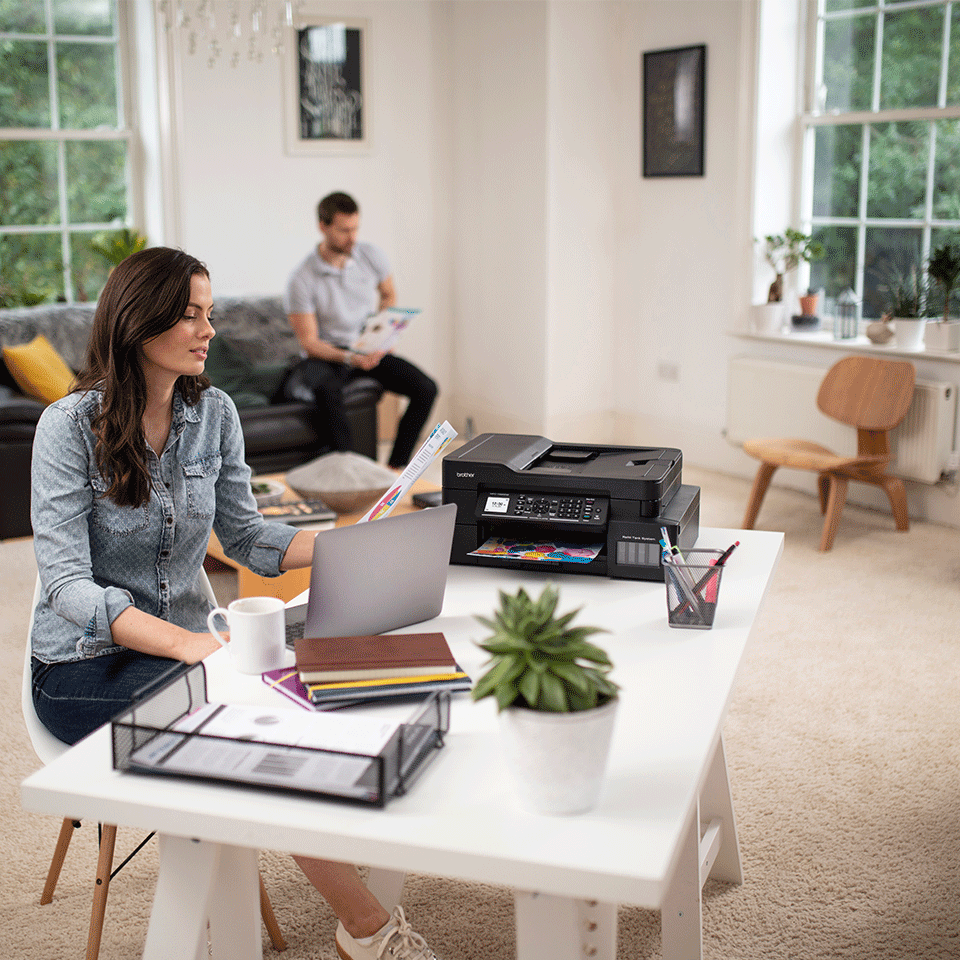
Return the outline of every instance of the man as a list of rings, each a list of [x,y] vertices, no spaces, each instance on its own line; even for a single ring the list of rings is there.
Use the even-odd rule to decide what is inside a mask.
[[[395,285],[385,253],[375,245],[356,240],[361,216],[355,200],[345,193],[331,193],[318,203],[318,226],[323,239],[292,273],[286,289],[285,308],[305,358],[287,376],[283,392],[288,399],[302,399],[308,393],[329,424],[332,445],[338,452],[352,449],[352,436],[343,401],[343,387],[353,378],[366,375],[380,382],[384,388],[410,399],[400,422],[388,465],[397,471],[408,464],[437,395],[437,384],[413,364],[389,352],[357,353],[350,350],[368,317],[396,303]]]

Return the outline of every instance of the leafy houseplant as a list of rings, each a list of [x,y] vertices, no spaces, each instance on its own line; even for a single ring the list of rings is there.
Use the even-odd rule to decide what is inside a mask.
[[[927,327],[927,348],[957,351],[960,347],[960,322],[950,317],[951,295],[960,278],[960,246],[954,247],[949,243],[935,249],[929,260],[927,267],[927,275],[943,297],[943,315],[941,319]]]
[[[927,282],[922,270],[912,263],[906,270],[900,269],[891,270],[888,274],[885,285],[887,309],[893,321],[896,347],[906,350],[917,350],[922,347],[926,322],[924,318],[927,300]]]
[[[787,227],[783,234],[771,234],[764,237],[764,257],[775,273],[775,278],[769,287],[768,296],[768,303],[782,302],[783,297],[783,285],[785,275],[798,267],[801,262],[809,262],[821,259],[825,252],[822,244],[803,232]]]
[[[496,700],[508,765],[521,803],[536,813],[570,814],[592,809],[599,796],[618,704],[617,685],[607,677],[612,665],[606,652],[586,639],[601,630],[595,627],[570,626],[578,610],[556,617],[560,593],[549,585],[535,601],[522,588],[513,596],[500,591],[500,606],[492,618],[476,617],[494,633],[478,646],[492,655],[490,669],[477,681],[472,694],[474,700],[492,697]]]
[[[537,601],[533,601],[522,587],[514,597],[500,590],[500,607],[492,619],[480,616],[476,619],[493,631],[493,636],[478,645],[491,655],[492,666],[471,691],[474,701],[494,695],[499,711],[515,706],[542,711],[562,713],[593,709],[615,698],[618,687],[606,677],[612,665],[604,650],[586,641],[586,637],[604,631],[595,627],[569,627],[579,610],[555,618],[560,594],[555,587],[547,586]]]
[[[117,265],[130,255],[139,251],[146,246],[146,237],[135,230],[128,228],[123,228],[119,230],[100,233],[94,236],[91,241],[91,247],[113,266]]]

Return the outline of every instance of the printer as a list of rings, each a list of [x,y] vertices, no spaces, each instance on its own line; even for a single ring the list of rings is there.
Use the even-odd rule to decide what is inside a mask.
[[[474,437],[442,460],[442,501],[458,505],[450,562],[597,575],[640,580],[663,580],[660,540],[665,527],[672,544],[686,550],[695,545],[699,532],[699,487],[681,484],[682,454],[677,448],[559,444],[539,436],[487,433]]]

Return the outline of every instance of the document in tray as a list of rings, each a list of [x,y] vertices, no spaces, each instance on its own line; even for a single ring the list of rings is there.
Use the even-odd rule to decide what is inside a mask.
[[[527,560],[545,562],[565,562],[588,563],[595,559],[603,550],[603,543],[587,544],[575,544],[558,541],[535,541],[496,537],[492,537],[468,555],[494,558]]]
[[[324,790],[364,798],[375,795],[374,787],[363,782],[375,764],[371,758],[379,754],[397,733],[401,722],[373,717],[325,713],[305,714],[297,711],[240,705],[207,704],[180,719],[165,733],[160,734],[131,756],[131,761],[140,768],[313,791]],[[278,746],[275,751],[253,746],[259,742]],[[321,751],[346,751],[340,754]]]
[[[421,312],[416,308],[399,308],[391,307],[383,310],[367,320],[359,336],[350,347],[356,353],[369,353],[389,351],[395,344],[412,319]]]

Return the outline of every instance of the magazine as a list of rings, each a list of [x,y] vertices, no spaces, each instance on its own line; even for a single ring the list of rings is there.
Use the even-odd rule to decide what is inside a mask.
[[[353,352],[362,353],[387,352],[393,347],[412,319],[421,312],[418,308],[402,308],[390,307],[381,311],[367,320],[359,336],[350,347]]]

